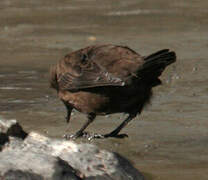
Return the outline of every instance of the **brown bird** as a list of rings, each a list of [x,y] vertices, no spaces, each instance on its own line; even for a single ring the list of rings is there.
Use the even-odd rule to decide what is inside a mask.
[[[114,130],[108,134],[102,135],[96,134],[92,137],[96,138],[119,137],[124,137],[128,135],[124,134],[119,134],[122,128],[126,126],[137,114],[140,114],[143,108],[149,101],[152,95],[152,87],[162,84],[159,78],[165,67],[176,61],[176,57],[175,53],[166,49],[161,50],[153,54],[144,57],[134,51],[128,47],[113,45],[94,45],[73,52],[67,55],[54,66],[51,69],[50,83],[51,87],[57,90],[58,95],[65,105],[67,109],[67,115],[66,119],[69,123],[72,109],[74,108],[79,111],[88,115],[88,119],[81,129],[71,136],[69,136],[75,138],[86,135],[84,131],[91,122],[95,119],[96,115],[103,115],[115,113],[127,113],[128,117]]]

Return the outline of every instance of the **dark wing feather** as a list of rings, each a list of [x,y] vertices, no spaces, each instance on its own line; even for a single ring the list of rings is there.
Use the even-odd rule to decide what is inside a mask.
[[[87,88],[103,86],[124,86],[125,84],[120,78],[114,77],[114,76],[98,66],[95,62],[90,62],[90,66],[80,66],[81,70],[78,76],[77,75],[73,75],[73,73],[67,72],[59,76],[58,80],[59,88],[63,90],[77,90]]]

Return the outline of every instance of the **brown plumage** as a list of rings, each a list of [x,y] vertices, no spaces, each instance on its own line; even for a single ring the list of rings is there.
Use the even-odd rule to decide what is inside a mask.
[[[126,135],[119,135],[120,130],[139,113],[141,113],[144,106],[150,99],[152,94],[151,89],[155,86],[161,84],[161,82],[158,78],[166,67],[167,66],[176,61],[176,56],[174,52],[171,52],[167,49],[162,50],[146,57],[144,57],[127,47],[111,45],[99,45],[95,46],[91,46],[72,52],[59,61],[57,65],[51,68],[51,72],[50,81],[51,87],[57,90],[58,95],[65,105],[67,109],[67,122],[69,122],[71,112],[73,108],[88,115],[88,119],[81,129],[71,136],[75,138],[83,135],[86,127],[95,119],[96,115],[104,115],[114,113],[126,113],[130,115],[113,131],[107,134],[94,136],[95,137],[123,137]]]

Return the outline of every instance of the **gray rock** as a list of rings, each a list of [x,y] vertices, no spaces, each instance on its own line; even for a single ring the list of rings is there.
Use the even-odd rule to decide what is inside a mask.
[[[54,157],[50,155],[47,154],[30,151],[25,151],[17,148],[13,151],[7,149],[0,153],[0,160],[1,158],[0,167],[0,176],[4,177],[6,180],[6,176],[9,179],[25,179],[32,180],[32,179],[36,180],[43,179],[53,179],[55,180],[68,179],[76,180],[81,179],[77,176],[76,175],[76,171],[66,162],[62,160],[58,157]]]
[[[131,165],[129,161],[118,154],[99,149],[99,148],[91,144],[76,144],[76,142],[57,139],[52,139],[34,132],[32,132],[24,139],[9,136],[6,129],[2,134],[8,139],[0,153],[0,180],[2,178],[11,180],[22,179],[34,180],[39,179],[68,180],[66,179],[75,180],[79,179],[96,180],[96,179],[103,180],[113,180],[111,179],[120,180],[142,180],[144,179],[141,173]]]
[[[7,136],[11,136],[20,138],[24,139],[27,135],[27,134],[22,128],[16,120],[8,120],[0,119],[0,132],[1,134],[5,134]]]
[[[0,151],[1,151],[4,144],[9,141],[9,136],[11,136],[23,139],[27,136],[27,134],[18,123],[16,120],[8,120],[0,119]]]

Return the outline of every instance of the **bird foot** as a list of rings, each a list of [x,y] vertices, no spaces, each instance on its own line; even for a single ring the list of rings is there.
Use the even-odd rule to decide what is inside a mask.
[[[64,138],[68,140],[73,139],[74,140],[81,137],[86,138],[90,137],[90,136],[89,132],[80,132],[82,133],[78,132],[74,134],[64,134],[63,137]]]
[[[128,137],[128,135],[126,134],[115,134],[115,135],[110,133],[109,134],[105,134],[104,137],[107,138],[112,137],[116,138],[120,138],[120,139]]]
[[[105,138],[104,135],[99,134],[95,133],[94,134],[87,132],[82,132],[84,133],[68,134],[64,135],[64,138],[67,139],[73,139],[73,140],[81,137],[84,138],[85,138],[90,141],[93,139],[98,138],[100,139]]]
[[[95,133],[94,134],[89,136],[87,139],[90,141],[93,139],[97,139],[95,138],[100,139],[104,139],[105,138],[104,135]]]
[[[111,137],[116,138],[125,138],[129,136],[126,134],[110,134],[112,133],[106,134],[104,135],[95,133],[95,134],[92,135],[88,137],[88,140],[97,139],[102,139]]]
[[[88,132],[83,132],[81,133],[69,134],[65,134],[63,137],[66,139],[73,139],[73,140],[81,137],[85,138],[90,141],[94,139],[101,139],[113,137],[114,138],[120,138],[120,139],[128,137],[128,135],[126,134],[115,134],[111,133],[103,135],[101,134],[96,134],[98,133],[91,134]]]

